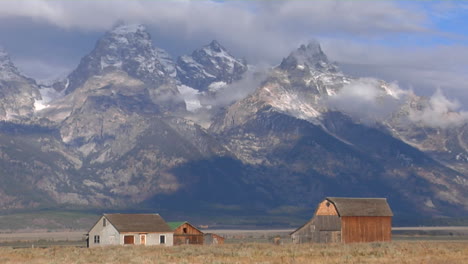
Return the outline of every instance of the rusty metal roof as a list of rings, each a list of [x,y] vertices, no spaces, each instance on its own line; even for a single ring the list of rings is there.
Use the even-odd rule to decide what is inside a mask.
[[[325,199],[334,204],[337,210],[340,217],[343,216],[394,216],[387,202],[386,198],[356,198],[334,197],[328,197]]]
[[[104,217],[120,232],[168,232],[172,233],[173,231],[169,226],[159,214],[104,214]]]

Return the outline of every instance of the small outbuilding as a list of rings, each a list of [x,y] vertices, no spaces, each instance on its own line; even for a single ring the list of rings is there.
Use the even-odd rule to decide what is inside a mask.
[[[158,245],[173,246],[173,231],[159,214],[103,214],[93,226],[88,233],[88,247],[95,247],[109,245]]]
[[[202,245],[204,242],[204,236],[203,232],[188,222],[184,221],[186,222],[168,222],[168,224],[173,231],[174,233],[174,245],[193,244],[197,244]]]
[[[221,236],[213,233],[205,233],[204,236],[204,244],[207,245],[211,245],[224,244],[224,237]]]
[[[317,243],[340,242],[344,243],[363,242],[391,241],[391,226],[393,214],[385,198],[350,198],[328,197],[319,204],[311,220],[291,233],[292,243]]]

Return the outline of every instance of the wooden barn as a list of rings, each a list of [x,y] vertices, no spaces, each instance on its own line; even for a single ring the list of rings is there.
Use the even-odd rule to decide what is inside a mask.
[[[204,244],[204,233],[189,223],[187,222],[169,222],[168,225],[170,226],[174,233],[173,238],[173,244],[175,245],[192,244],[200,244],[200,245]]]
[[[318,243],[341,242],[345,243],[364,242],[391,241],[391,224],[393,214],[385,198],[348,198],[328,197],[319,204],[312,219],[292,233],[291,236],[293,243]]]

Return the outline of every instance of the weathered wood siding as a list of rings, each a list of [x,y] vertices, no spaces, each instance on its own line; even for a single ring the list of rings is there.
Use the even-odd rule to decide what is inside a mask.
[[[202,232],[194,227],[188,223],[184,223],[176,229],[174,231],[174,245],[191,244],[203,244],[204,242],[204,236]]]
[[[341,232],[340,218],[335,215],[315,215],[310,221],[300,228],[294,232],[291,236],[293,243],[301,244],[302,243],[317,243],[340,242],[341,238],[340,232]]]
[[[204,234],[204,243],[205,245],[209,245],[224,244],[224,237],[222,237],[216,234],[210,233],[206,233],[208,234]]]
[[[338,214],[336,207],[333,204],[326,200],[323,200],[319,205],[316,211],[316,214],[314,215],[333,215],[337,216]]]
[[[391,241],[391,217],[387,216],[343,216],[341,218],[342,242],[346,243],[361,242]]]

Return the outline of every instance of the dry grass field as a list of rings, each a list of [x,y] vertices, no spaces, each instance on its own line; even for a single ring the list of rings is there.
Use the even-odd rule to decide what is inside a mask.
[[[420,242],[404,242],[353,244],[346,245],[340,244],[326,244],[300,245],[286,244],[277,246],[265,243],[241,243],[212,246],[198,246],[192,245],[172,247],[165,247],[151,246],[146,247],[138,246],[126,247],[116,246],[92,249],[75,247],[62,247],[15,249],[4,247],[0,249],[0,263],[35,263],[39,264],[60,263],[198,263],[234,263],[238,264],[251,263],[265,264],[270,263],[359,263],[440,263],[446,264],[453,263],[468,263],[468,242],[418,241]]]

